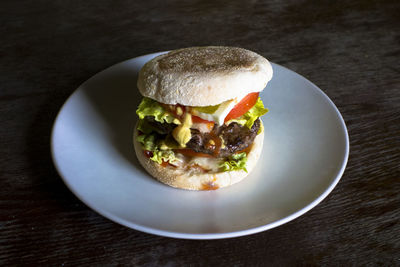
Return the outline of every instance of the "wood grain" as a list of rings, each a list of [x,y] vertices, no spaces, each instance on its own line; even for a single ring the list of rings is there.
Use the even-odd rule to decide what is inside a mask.
[[[0,217],[0,266],[59,266],[104,265],[183,266],[234,265],[238,266],[293,265],[371,265],[400,266],[400,5],[400,1],[374,1],[370,0],[342,1],[228,1],[154,1],[1,1],[0,6]],[[165,238],[143,233],[120,226],[102,217],[85,206],[66,188],[52,165],[49,144],[51,128],[58,111],[65,100],[83,81],[108,66],[139,55],[183,47],[209,44],[238,46],[250,49],[305,76],[325,91],[338,107],[347,123],[351,145],[350,157],[344,176],[333,192],[318,206],[298,219],[272,230],[239,238],[208,241],[196,241]]]

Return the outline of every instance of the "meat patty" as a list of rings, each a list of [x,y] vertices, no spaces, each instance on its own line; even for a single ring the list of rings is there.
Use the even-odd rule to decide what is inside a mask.
[[[152,126],[154,130],[163,135],[165,134],[169,134],[176,126],[175,124],[171,123],[161,123],[155,120],[153,116],[146,116],[145,119],[148,124]]]
[[[251,129],[250,129],[235,122],[221,126],[215,125],[212,131],[208,133],[203,133],[196,129],[191,129],[191,134],[192,136],[190,140],[186,145],[186,147],[192,149],[197,152],[209,154],[219,157],[227,157],[237,152],[245,149],[252,144],[260,128],[260,119],[257,119],[254,123]],[[147,115],[144,119],[159,133],[165,135],[170,133],[177,126],[174,124],[162,123],[155,121],[153,117]]]
[[[190,141],[186,145],[187,147],[192,149],[197,152],[205,153],[209,154],[213,154],[219,157],[227,157],[237,152],[245,149],[252,144],[255,138],[260,127],[260,121],[258,118],[254,123],[251,129],[245,126],[243,126],[235,122],[228,124],[230,125],[215,126],[213,130],[209,133],[202,133],[195,129],[191,129],[192,137]],[[220,149],[216,151],[218,148],[217,140],[222,138],[223,144]]]
[[[195,129],[191,129],[192,138],[190,140],[186,145],[186,147],[192,149],[197,152],[218,156],[216,157],[228,157],[233,154],[246,148],[253,143],[254,139],[257,135],[257,133],[260,128],[260,119],[257,119],[250,129],[235,122],[228,125],[223,125],[221,126],[215,125],[212,131],[208,133],[203,133]],[[148,116],[144,118],[159,134],[166,135],[172,132],[176,125],[172,123],[162,123],[155,121],[153,117]]]

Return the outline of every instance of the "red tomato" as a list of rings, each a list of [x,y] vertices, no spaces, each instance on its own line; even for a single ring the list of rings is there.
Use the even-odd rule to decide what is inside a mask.
[[[213,157],[212,155],[204,153],[195,152],[194,150],[190,149],[176,149],[175,151],[182,154],[186,156],[193,157]]]
[[[234,107],[226,117],[224,122],[226,122],[232,119],[238,118],[239,117],[246,113],[249,109],[253,107],[257,101],[259,94],[258,92],[254,92],[256,93],[251,93],[247,95],[237,104]]]
[[[212,121],[205,120],[197,116],[192,115],[192,122],[195,123],[202,123],[206,124],[207,128],[210,130],[212,130],[214,128],[214,124],[216,124]]]

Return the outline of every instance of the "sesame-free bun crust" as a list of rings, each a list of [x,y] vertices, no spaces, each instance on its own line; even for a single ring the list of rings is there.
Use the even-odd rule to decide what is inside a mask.
[[[228,47],[209,46],[207,47],[196,47],[186,48],[170,51],[169,53],[158,56],[146,63],[139,72],[138,81],[138,86],[139,90],[143,96],[151,98],[159,102],[167,104],[181,104],[187,106],[206,106],[219,104],[227,100],[243,97],[249,93],[262,91],[265,87],[267,83],[272,77],[272,68],[267,59],[251,51],[242,48]]]
[[[184,171],[184,170],[171,167],[163,167],[159,164],[151,160],[144,155],[143,150],[140,144],[136,139],[137,135],[137,131],[135,126],[135,132],[133,141],[137,157],[140,163],[145,169],[145,170],[159,181],[172,187],[191,190],[212,190],[232,185],[244,179],[254,168],[260,156],[262,148],[264,136],[264,131],[257,135],[254,141],[251,149],[247,156],[247,166],[246,166],[248,173],[242,170],[236,171],[214,173],[192,174]]]

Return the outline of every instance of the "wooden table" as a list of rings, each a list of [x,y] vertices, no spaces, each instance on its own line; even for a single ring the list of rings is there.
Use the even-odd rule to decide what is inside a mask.
[[[160,266],[215,265],[228,266],[235,265],[256,266],[277,265],[400,265],[400,5],[399,1],[223,1],[27,1],[1,1],[0,6],[0,184],[0,266],[26,265],[30,266],[133,265]],[[51,161],[49,142],[52,124],[61,105],[74,90],[89,77],[115,63],[144,54],[184,47],[209,44],[237,46],[256,51],[272,61],[287,67],[305,76],[323,89],[339,108],[347,125],[351,142],[349,163],[342,179],[332,193],[319,205],[298,219],[269,231],[237,238],[207,241],[180,240],[150,235],[123,227],[97,214],[82,203],[68,190],[55,170]]]

